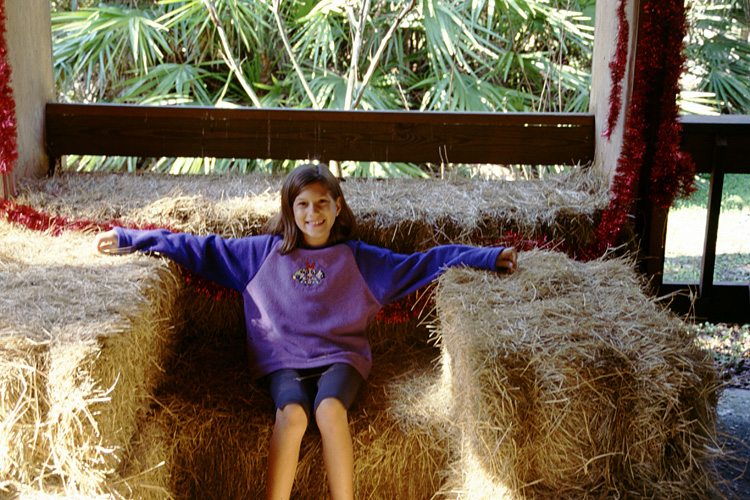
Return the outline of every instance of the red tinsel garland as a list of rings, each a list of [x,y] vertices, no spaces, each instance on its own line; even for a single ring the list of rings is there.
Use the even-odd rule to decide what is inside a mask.
[[[110,230],[117,226],[135,229],[161,229],[162,227],[152,224],[143,224],[139,225],[122,221],[117,219],[105,222],[86,219],[71,219],[66,217],[53,215],[9,200],[0,199],[0,215],[10,222],[38,231],[47,232],[53,236],[59,236],[66,231],[100,232]],[[186,282],[201,293],[219,300],[240,295],[236,291],[223,287],[201,277],[183,268],[183,276]]]
[[[65,217],[57,216],[42,212],[28,206],[19,204],[9,200],[0,199],[0,215],[2,215],[10,222],[21,225],[32,230],[47,232],[54,236],[59,236],[66,230],[89,231],[98,231],[111,229],[117,222],[105,223],[93,221],[87,219],[71,220]]]
[[[6,27],[5,9],[4,0],[0,0],[0,175],[11,173],[18,157],[16,140],[17,134],[15,112],[15,103],[10,85],[11,75],[11,69],[8,60],[7,44],[5,39]]]
[[[680,139],[682,128],[678,120],[679,110],[676,99],[680,91],[679,80],[685,61],[684,42],[687,28],[684,4],[680,1],[669,2],[649,0],[645,6],[646,20],[642,29],[641,37],[649,42],[639,46],[639,56],[651,62],[651,77],[637,90],[638,102],[642,107],[640,112],[646,115],[648,147],[652,149],[651,163],[645,196],[656,209],[668,209],[676,197],[686,196],[694,191],[695,168],[691,159],[680,151]],[[649,88],[660,92],[648,92]]]
[[[686,30],[685,8],[681,0],[644,0],[643,12],[637,52],[634,79],[637,84],[634,88],[626,121],[623,146],[612,187],[612,198],[597,227],[597,241],[594,253],[603,253],[607,248],[617,244],[619,237],[627,222],[639,193],[658,209],[667,209],[677,196],[686,195],[694,190],[694,166],[689,158],[680,152],[680,139],[681,127],[677,119],[678,112],[676,97],[679,91],[678,81],[684,62],[683,42]]]
[[[626,0],[620,0],[617,12],[618,18],[618,38],[615,52],[613,60],[609,64],[609,68],[611,73],[612,85],[610,96],[610,107],[608,112],[607,125],[603,135],[609,139],[616,125],[620,115],[622,99],[622,80],[624,79],[628,56],[629,34],[630,27],[627,19],[625,10]]]

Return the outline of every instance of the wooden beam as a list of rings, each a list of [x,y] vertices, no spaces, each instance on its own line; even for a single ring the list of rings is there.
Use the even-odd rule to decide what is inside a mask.
[[[46,111],[47,146],[51,157],[74,154],[151,157],[194,157],[339,160],[405,162],[564,165],[586,164],[593,159],[594,116],[590,114],[461,113],[443,112],[357,111],[281,109],[134,106],[130,105],[95,105],[48,103]]]
[[[711,174],[708,201],[708,214],[706,222],[706,228],[701,268],[700,283],[699,293],[702,298],[710,299],[712,294],[714,283],[714,276],[716,256],[716,247],[718,239],[718,232],[723,185],[724,175],[719,168],[715,168]],[[721,164],[722,162],[726,145],[717,142],[715,165]]]
[[[750,173],[750,164],[748,160],[750,156],[750,115],[728,115],[712,116],[684,115],[679,118],[682,125],[681,149],[692,156],[698,173],[710,173],[715,167],[725,174]],[[714,151],[719,137],[723,151],[720,164],[714,162]]]

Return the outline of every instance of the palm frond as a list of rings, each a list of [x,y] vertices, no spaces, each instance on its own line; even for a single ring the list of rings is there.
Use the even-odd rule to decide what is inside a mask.
[[[743,0],[693,0],[688,11],[688,38],[686,42],[686,53],[688,61],[686,82],[692,82],[685,90],[706,92],[715,96],[716,110],[733,113],[750,113],[750,98],[747,81],[750,76],[750,41],[747,34],[747,2]]]
[[[145,74],[152,67],[160,62],[172,50],[165,37],[167,28],[156,21],[152,13],[148,11],[107,6],[103,6],[96,9],[85,9],[73,12],[54,13],[52,19],[53,43],[53,56],[55,63],[55,70],[58,81],[67,80],[83,75],[88,87],[98,87],[98,95],[103,96],[116,82],[117,75],[128,70],[135,70]]]
[[[212,75],[204,69],[190,64],[164,63],[156,67],[146,75],[140,75],[118,84],[126,89],[120,94],[118,101],[153,105],[168,104],[188,104],[213,105],[215,101],[209,94],[203,81]]]
[[[371,78],[364,86],[361,78],[386,38],[386,34],[408,1],[374,0],[364,20],[360,61],[352,61],[354,34],[360,10],[349,0],[298,0],[280,3],[283,29],[293,45],[290,53],[284,49],[269,0],[211,0],[213,19],[209,17],[205,0],[154,0],[141,3],[141,10],[109,5],[54,14],[54,53],[59,92],[67,99],[160,104],[247,105],[249,90],[256,91],[263,107],[306,107],[311,104],[302,84],[307,82],[324,108],[344,109],[347,92],[363,91],[359,107],[366,109],[409,109],[471,111],[585,111],[587,107],[593,26],[594,0],[419,0],[384,47]],[[126,162],[128,170],[145,168],[168,172],[273,171],[287,168],[295,162],[255,160],[158,159]],[[429,175],[430,166],[368,162],[343,164],[347,175]],[[113,160],[86,158],[77,161],[88,168],[114,168]],[[739,91],[735,85],[715,83],[728,96]],[[745,62],[741,50],[733,61],[740,69]],[[358,78],[347,81],[353,65],[357,65]],[[694,0],[704,2],[736,2],[741,0]],[[298,73],[291,68],[294,59],[302,69]]]

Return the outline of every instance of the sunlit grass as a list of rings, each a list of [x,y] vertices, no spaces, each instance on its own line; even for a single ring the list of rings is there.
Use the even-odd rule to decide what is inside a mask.
[[[725,176],[717,240],[714,282],[750,282],[750,175],[739,174]],[[678,201],[670,211],[666,238],[664,280],[668,282],[698,282],[700,278],[700,271],[706,228],[709,182],[707,176],[700,176],[697,180],[698,190],[690,199]]]
[[[669,216],[669,222],[667,232],[667,246],[666,257],[701,256],[703,252],[706,224],[707,210],[692,206],[685,208],[671,210]],[[735,253],[750,254],[750,206],[742,210],[721,211],[717,241],[717,254],[730,254]]]

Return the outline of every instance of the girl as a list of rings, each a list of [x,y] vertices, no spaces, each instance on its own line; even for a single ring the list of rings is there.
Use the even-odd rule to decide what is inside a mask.
[[[266,226],[270,234],[234,239],[171,233],[165,230],[136,231],[119,228],[96,236],[96,248],[103,253],[138,251],[158,252],[207,279],[242,292],[251,370],[255,378],[266,377],[277,410],[270,446],[266,498],[275,500],[290,498],[303,435],[313,417],[320,431],[330,491],[333,499],[353,499],[353,451],[346,412],[364,380],[368,377],[372,363],[370,347],[364,331],[381,307],[431,282],[447,266],[466,266],[514,272],[518,258],[514,248],[495,247],[486,249],[455,245],[438,246],[424,253],[402,255],[354,240],[357,223],[343,196],[339,183],[324,164],[308,164],[297,167],[285,180],[281,193],[281,212]]]

